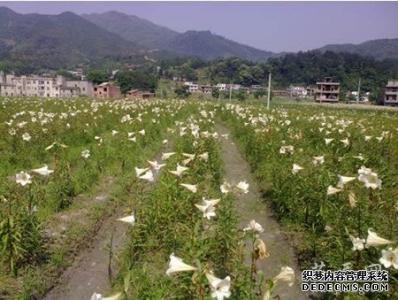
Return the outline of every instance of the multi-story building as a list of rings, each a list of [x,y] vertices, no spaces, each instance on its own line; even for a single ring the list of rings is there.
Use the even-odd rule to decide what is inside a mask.
[[[213,87],[210,85],[200,85],[199,88],[202,93],[206,95],[212,95]]]
[[[67,81],[63,76],[49,77],[39,76],[35,75],[31,76],[17,76],[9,74],[6,75],[0,71],[0,96],[7,96],[12,97],[16,96],[39,97],[64,97],[87,96],[92,96],[92,86],[91,82],[85,81]]]
[[[326,77],[324,80],[316,83],[317,87],[315,91],[315,101],[322,102],[339,102],[340,84],[341,83],[333,81],[332,77]]]
[[[94,97],[106,99],[107,98],[120,98],[121,96],[121,92],[120,87],[111,82],[104,82],[94,87]]]
[[[389,80],[384,90],[384,104],[393,104],[397,105],[398,103],[398,80]]]
[[[191,93],[195,93],[199,91],[199,85],[195,83],[191,82],[184,82],[184,85],[188,87],[188,91]]]
[[[227,89],[227,84],[223,83],[218,83],[215,87],[220,91],[226,91]]]

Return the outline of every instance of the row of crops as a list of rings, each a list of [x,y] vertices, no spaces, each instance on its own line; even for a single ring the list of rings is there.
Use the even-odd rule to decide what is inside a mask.
[[[309,269],[315,266],[321,266],[325,269],[339,270],[346,269],[365,269],[377,265],[389,271],[390,279],[390,297],[398,297],[398,202],[397,198],[398,154],[398,121],[396,113],[387,113],[370,111],[322,109],[297,106],[281,107],[268,111],[262,107],[227,104],[220,108],[223,120],[230,126],[260,184],[266,199],[281,222],[294,240],[302,269]],[[379,295],[366,295],[370,297],[382,297]]]
[[[251,188],[242,177],[235,186],[224,182],[220,139],[228,138],[215,132],[215,122],[222,122],[229,128],[251,167],[267,202],[290,237],[298,256],[301,270],[321,265],[325,269],[362,269],[377,264],[390,273],[390,291],[382,295],[368,295],[364,297],[398,297],[398,212],[397,189],[398,157],[397,116],[392,112],[322,109],[300,106],[277,107],[269,111],[260,106],[231,103],[191,102],[172,100],[141,102],[100,102],[81,100],[0,99],[0,298],[41,298],[65,266],[61,262],[71,260],[78,243],[93,233],[90,229],[107,213],[125,223],[129,230],[122,252],[117,255],[118,266],[110,299],[262,299],[278,298],[274,291],[276,284],[288,289],[299,276],[288,266],[283,266],[278,276],[271,278],[255,268],[257,261],[279,253],[267,253],[267,242],[260,239],[257,233],[268,229],[261,226],[261,220],[253,220],[243,229],[239,224],[239,212],[236,208],[237,195]],[[92,195],[105,178],[114,178],[107,189],[111,197],[104,203],[86,206],[93,212],[88,223],[79,223],[80,233],[68,228],[59,236],[54,236],[53,225],[59,214],[77,211],[85,195]],[[92,299],[107,299],[94,289]],[[122,206],[127,215],[119,215]],[[333,299],[337,295],[325,295]]]
[[[173,125],[174,120],[181,118],[191,109],[185,102],[163,102],[157,101],[149,103],[101,102],[46,100],[5,99],[1,102],[0,123],[0,197],[0,258],[1,262],[0,277],[1,294],[7,295],[12,294],[17,290],[24,295],[44,291],[47,283],[42,278],[36,279],[41,286],[26,286],[25,282],[16,280],[7,280],[11,276],[16,279],[40,272],[48,272],[48,265],[61,264],[68,249],[73,249],[65,235],[54,237],[50,227],[53,216],[79,205],[77,196],[86,193],[90,193],[103,178],[108,177],[116,178],[116,186],[121,189],[126,186],[136,164],[150,158],[165,142],[163,138],[167,127]],[[51,248],[56,237],[56,248]],[[86,238],[82,235],[74,238]]]

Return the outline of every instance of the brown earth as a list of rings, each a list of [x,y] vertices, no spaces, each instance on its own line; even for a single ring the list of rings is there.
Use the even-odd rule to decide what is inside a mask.
[[[221,137],[221,135],[227,134],[231,137],[230,130],[218,122],[216,129],[220,137],[221,151],[221,155],[224,165],[224,179],[231,184],[236,184],[240,181],[245,180],[249,185],[249,193],[237,195],[236,210],[240,218],[239,222],[241,228],[246,227],[250,220],[254,219],[263,226],[264,232],[260,234],[260,238],[266,243],[270,256],[264,260],[257,261],[257,270],[264,273],[266,279],[270,279],[279,273],[282,266],[289,266],[294,269],[296,277],[294,285],[290,287],[285,283],[281,282],[277,284],[273,292],[273,296],[279,295],[279,299],[286,300],[290,300],[309,299],[301,290],[299,280],[301,273],[297,263],[297,258],[292,247],[273,216],[271,211],[262,198],[260,191],[252,174],[248,164],[239,151],[238,147],[228,138]],[[247,245],[245,261],[251,264],[251,245]]]

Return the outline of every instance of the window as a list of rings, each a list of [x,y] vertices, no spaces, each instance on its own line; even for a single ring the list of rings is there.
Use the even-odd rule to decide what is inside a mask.
[[[106,87],[103,89],[105,93],[106,91],[107,93],[107,88]]]

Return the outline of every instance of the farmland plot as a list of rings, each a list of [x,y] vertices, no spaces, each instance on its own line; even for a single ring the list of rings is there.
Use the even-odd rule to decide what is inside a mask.
[[[2,199],[0,205],[1,267],[1,294],[12,298],[16,291],[22,294],[42,294],[52,283],[46,276],[57,277],[58,271],[64,267],[81,241],[86,239],[102,215],[113,208],[116,201],[110,193],[120,193],[120,189],[134,189],[134,183],[131,179],[135,164],[148,158],[162,143],[162,138],[168,126],[173,124],[173,120],[178,118],[186,106],[184,102],[173,103],[155,102],[144,104],[133,104],[121,102],[113,102],[26,100],[15,100],[9,101],[3,99],[1,114],[1,164],[0,168],[1,180],[0,187]],[[111,201],[93,206],[87,205],[86,197],[81,195],[97,190],[96,184],[103,182],[103,178],[115,178],[113,186],[99,186]],[[63,226],[61,231],[57,230],[58,224],[69,214],[72,224],[70,228]],[[21,285],[15,279],[25,277]],[[89,212],[82,215],[82,207]]]
[[[0,297],[25,299],[33,297],[42,298],[55,283],[56,294],[48,293],[46,299],[67,299],[71,297],[105,299],[104,295],[111,295],[110,299],[259,299],[307,297],[295,288],[295,294],[287,292],[301,277],[292,257],[285,258],[283,253],[294,253],[287,242],[278,241],[279,228],[271,215],[262,215],[268,203],[282,226],[282,231],[289,234],[294,243],[301,270],[321,265],[325,269],[361,269],[377,263],[390,274],[390,291],[382,294],[350,295],[332,293],[319,295],[331,298],[342,297],[393,298],[397,296],[398,224],[397,189],[398,161],[397,116],[392,113],[336,110],[307,107],[278,108],[268,111],[261,107],[241,104],[174,101],[157,101],[138,103],[118,101],[109,102],[14,99],[2,99],[0,115],[0,178],[0,238],[1,248]],[[83,290],[75,293],[62,293],[62,284],[73,290],[89,273],[75,268],[79,280],[69,280],[59,274],[73,262],[75,253],[90,245],[105,245],[114,227],[125,233],[118,249],[101,250],[100,257],[107,259],[90,276],[102,278],[93,286],[83,284]],[[238,170],[226,174],[224,163],[234,159],[225,159],[227,142],[236,141],[250,166],[257,184],[247,184],[255,179],[242,178]],[[259,197],[253,186],[261,187],[266,203],[248,198]],[[240,200],[254,204],[252,215],[247,205],[237,205]],[[90,244],[90,240],[108,233],[99,243]],[[89,202],[92,195],[103,200]],[[60,223],[60,215],[71,222]],[[242,214],[249,221],[241,225]],[[97,285],[108,278],[110,284]],[[119,223],[117,227],[101,225]],[[86,260],[82,265],[91,268]]]
[[[263,108],[232,104],[227,104],[220,108],[223,119],[231,128],[262,187],[266,197],[280,221],[295,239],[295,244],[302,269],[309,269],[314,266],[322,266],[326,269],[338,270],[345,269],[363,269],[377,264],[390,272],[390,292],[381,295],[367,293],[366,297],[384,298],[388,295],[394,298],[398,296],[397,284],[398,268],[398,209],[397,190],[398,158],[397,115],[393,113],[367,111],[323,109],[298,106],[286,108],[282,107],[268,111]]]

